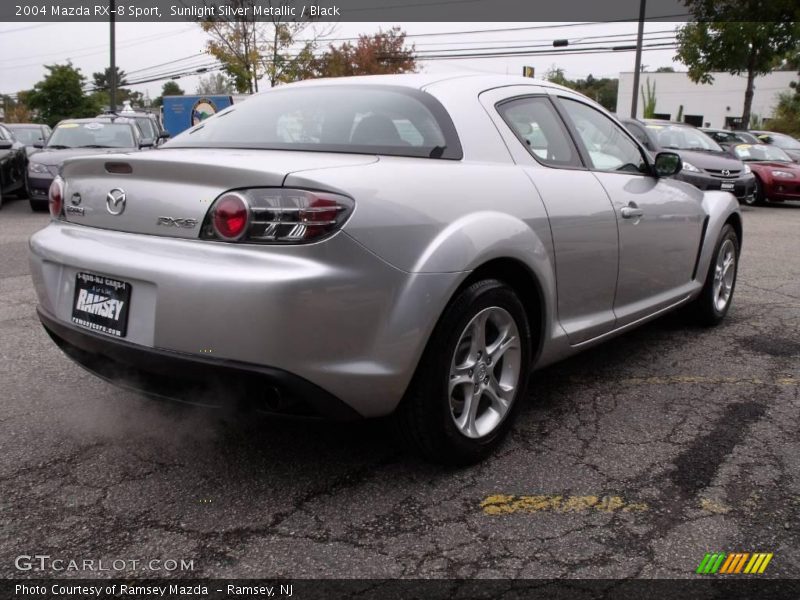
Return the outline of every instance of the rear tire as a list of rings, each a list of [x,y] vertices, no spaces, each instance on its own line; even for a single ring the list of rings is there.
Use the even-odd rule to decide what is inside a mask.
[[[458,293],[445,310],[430,339],[409,388],[394,417],[399,434],[414,450],[433,462],[455,465],[472,464],[485,458],[500,444],[510,428],[524,397],[530,372],[531,332],[524,306],[514,291],[500,280],[486,279],[472,284]]]
[[[726,224],[721,231],[714,250],[704,286],[700,295],[691,306],[691,310],[696,321],[702,326],[714,326],[719,324],[725,317],[732,301],[736,281],[740,251],[740,243],[735,230],[730,224]]]

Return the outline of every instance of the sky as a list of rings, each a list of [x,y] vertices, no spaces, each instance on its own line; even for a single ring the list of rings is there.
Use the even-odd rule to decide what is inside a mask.
[[[11,94],[30,88],[46,74],[44,64],[63,63],[69,60],[90,79],[92,73],[108,67],[109,24],[105,23],[0,23],[0,94]],[[503,45],[538,43],[548,44],[557,39],[594,44],[593,36],[621,34],[636,36],[637,23],[596,23],[575,26],[557,23],[466,23],[458,22],[418,23],[354,23],[324,24],[327,29],[336,26],[327,38],[342,38],[372,33],[398,25],[409,35],[440,33],[445,35],[409,37],[408,42],[415,42],[417,50],[440,50],[444,48],[492,47]],[[203,64],[212,60],[203,53],[207,35],[195,23],[137,23],[123,22],[116,25],[117,65],[133,79],[177,67]],[[613,52],[602,54],[483,58],[418,62],[424,72],[435,73],[454,71],[521,75],[522,66],[534,66],[538,78],[553,66],[564,69],[569,79],[583,78],[591,74],[595,77],[618,77],[620,72],[634,71],[634,52]],[[673,62],[674,50],[655,49],[644,52],[642,62],[650,71],[667,65],[685,71],[681,63]],[[128,86],[153,98],[159,95],[164,81]],[[645,24],[645,32],[674,31],[680,23],[651,22]],[[196,92],[198,76],[186,76],[176,82],[188,93]],[[459,34],[453,32],[522,27],[536,27],[536,29]]]

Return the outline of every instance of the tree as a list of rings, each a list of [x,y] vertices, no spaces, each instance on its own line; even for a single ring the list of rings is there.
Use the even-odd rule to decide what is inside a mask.
[[[16,96],[16,100],[7,95],[0,96],[0,104],[2,105],[5,122],[10,123],[25,123],[32,122],[34,118],[31,111],[27,105],[27,98],[28,92],[21,91]]]
[[[33,89],[28,95],[28,106],[38,112],[40,119],[51,126],[63,119],[95,116],[101,109],[99,103],[93,98],[86,95],[83,90],[86,80],[85,76],[69,62],[64,65],[44,65],[48,73],[43,80],[35,84]]]
[[[669,66],[663,66],[665,67],[660,67],[655,70],[656,73],[675,73],[675,69],[673,67]]]
[[[678,51],[675,58],[687,66],[689,77],[695,82],[707,84],[714,81],[711,71],[722,71],[737,75],[746,73],[747,79],[741,121],[744,125],[750,122],[755,77],[773,70],[784,56],[796,50],[800,42],[800,25],[796,18],[795,0],[772,0],[768,3],[762,3],[755,0],[683,0],[692,12],[695,22],[688,23],[677,34]],[[758,15],[760,22],[751,22],[753,15]]]
[[[96,72],[92,74],[95,91],[109,91],[111,82],[111,68],[107,67],[103,72]],[[116,77],[115,82],[117,88],[121,88],[127,84],[127,74],[116,65],[115,70]]]
[[[233,86],[230,80],[221,73],[212,73],[204,77],[200,78],[195,92],[200,95],[229,94],[233,92]]]
[[[162,94],[158,97],[153,100],[153,106],[157,107],[163,105],[163,97],[166,96],[185,95],[185,93],[175,81],[170,80],[163,84],[162,89]]]
[[[316,75],[324,77],[332,77],[362,75],[407,73],[416,71],[417,67],[414,55],[415,48],[413,44],[408,48],[405,43],[406,33],[398,27],[394,27],[387,31],[380,30],[372,35],[360,35],[355,45],[346,42],[337,47],[330,45],[328,50],[317,60]]]
[[[310,22],[284,19],[281,9],[290,7],[291,3],[286,0],[271,0],[269,4],[274,15],[265,21],[258,21],[254,10],[255,4],[262,5],[253,0],[227,0],[228,5],[246,15],[229,18],[220,17],[199,23],[209,37],[206,46],[206,51],[220,61],[239,92],[257,92],[260,78],[266,77],[272,87],[280,83],[294,81],[308,75],[314,62],[314,52],[317,46],[317,39],[331,30],[318,32]],[[304,32],[311,37],[303,40],[299,39]]]
[[[656,106],[656,83],[654,81],[651,89],[649,76],[646,81],[646,89],[647,93],[645,95],[645,87],[641,88],[642,102],[643,118],[654,118]]]
[[[553,64],[550,69],[546,72],[545,76],[545,80],[554,83],[568,87],[570,82],[566,78],[564,69],[555,67]]]

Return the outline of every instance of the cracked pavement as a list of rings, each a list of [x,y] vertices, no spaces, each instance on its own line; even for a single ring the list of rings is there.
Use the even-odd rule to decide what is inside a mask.
[[[82,577],[457,578],[690,578],[706,552],[774,552],[766,577],[797,577],[800,572],[800,239],[800,204],[743,208],[745,239],[732,310],[720,328],[700,329],[686,325],[680,314],[671,315],[535,375],[528,400],[509,438],[497,454],[479,466],[454,471],[429,465],[405,454],[382,421],[347,424],[221,417],[216,413],[153,401],[115,388],[74,366],[47,337],[34,316],[35,297],[27,267],[27,236],[47,223],[48,215],[32,214],[25,201],[9,201],[0,212],[0,482],[0,577],[48,577],[55,573],[15,570],[15,556],[45,554],[65,559],[194,560],[194,571],[55,572],[60,577]],[[507,510],[484,512],[482,502],[495,496],[546,497],[549,501],[518,501]],[[638,510],[613,510],[630,502]]]

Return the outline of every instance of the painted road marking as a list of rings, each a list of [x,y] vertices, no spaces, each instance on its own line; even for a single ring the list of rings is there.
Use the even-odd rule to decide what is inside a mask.
[[[639,512],[648,510],[648,504],[627,502],[622,496],[615,495],[597,496],[593,495],[577,496],[549,495],[491,495],[484,499],[480,505],[485,515],[500,515],[518,513],[554,512],[563,513],[592,511],[607,512]]]
[[[769,381],[756,378],[728,377],[714,377],[683,375],[675,375],[673,376],[660,376],[634,377],[617,380],[622,384],[635,385],[691,384],[727,384],[742,385],[746,384],[759,385],[800,386],[800,378],[790,377],[784,377]]]

